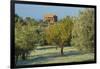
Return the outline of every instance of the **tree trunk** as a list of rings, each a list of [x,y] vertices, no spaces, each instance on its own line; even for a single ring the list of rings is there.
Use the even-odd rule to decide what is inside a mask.
[[[16,62],[15,60],[16,64],[18,60],[18,55],[14,56],[17,58],[15,58]]]
[[[22,60],[25,60],[26,59],[25,54],[24,52],[22,55]]]
[[[61,47],[61,53],[62,57],[64,54],[63,50],[64,46],[62,44]]]
[[[57,45],[56,47],[56,51],[58,49]]]

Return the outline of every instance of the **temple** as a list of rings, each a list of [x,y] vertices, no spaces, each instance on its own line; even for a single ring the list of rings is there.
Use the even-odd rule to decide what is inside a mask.
[[[57,22],[57,16],[53,14],[45,14],[44,17],[43,21],[51,23]]]

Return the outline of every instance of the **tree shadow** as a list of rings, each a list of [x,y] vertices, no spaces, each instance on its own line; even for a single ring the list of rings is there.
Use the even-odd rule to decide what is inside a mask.
[[[49,49],[53,49],[57,47],[44,47],[42,48],[38,48],[35,50],[42,50]]]
[[[28,59],[24,61],[19,61],[18,60],[17,65],[24,65],[37,64],[42,64],[44,62],[48,62],[50,60],[51,61],[52,60],[53,62],[53,59],[58,57],[62,57],[66,56],[66,57],[75,55],[79,55],[81,53],[77,51],[67,51],[69,52],[64,52],[64,55],[63,56],[59,53],[58,52],[54,53],[50,53],[39,55],[34,56],[30,56],[28,57],[32,59]]]

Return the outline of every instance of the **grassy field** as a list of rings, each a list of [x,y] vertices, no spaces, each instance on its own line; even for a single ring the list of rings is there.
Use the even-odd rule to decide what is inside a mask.
[[[76,62],[89,61],[93,61],[94,59],[94,54],[92,53],[82,54],[76,49],[72,47],[64,47],[64,56],[61,56],[60,52],[60,48],[56,49],[57,48],[49,46],[47,47],[37,47],[37,49],[36,50],[31,52],[30,55],[31,56],[28,56],[27,60],[21,61],[23,60],[19,60],[17,63],[17,65],[23,65],[38,64],[43,64],[58,63],[63,63]]]

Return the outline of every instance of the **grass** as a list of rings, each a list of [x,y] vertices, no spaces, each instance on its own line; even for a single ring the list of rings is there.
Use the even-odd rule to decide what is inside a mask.
[[[89,61],[93,61],[94,59],[94,53],[81,54],[78,50],[73,47],[64,47],[64,56],[61,56],[60,52],[60,48],[57,49],[57,51],[55,47],[47,46],[48,47],[45,46],[43,47],[36,47],[38,48],[34,51],[32,51],[28,57],[28,59],[24,61],[20,60],[17,62],[17,65],[23,65],[38,64],[43,64],[58,63],[63,63],[76,62]]]

